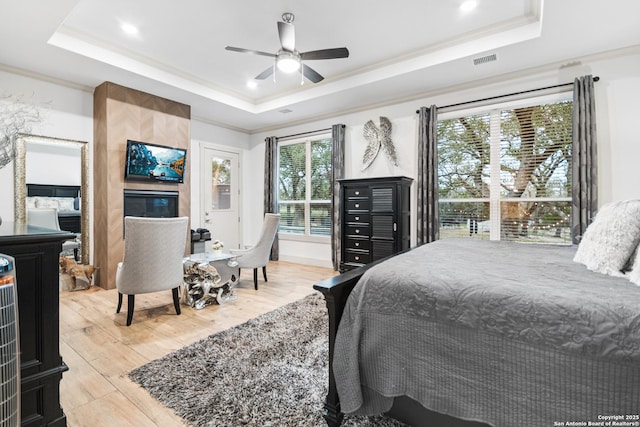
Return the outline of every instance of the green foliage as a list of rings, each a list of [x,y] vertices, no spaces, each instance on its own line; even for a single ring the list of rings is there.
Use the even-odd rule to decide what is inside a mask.
[[[218,185],[226,185],[230,184],[231,178],[231,164],[229,159],[223,159],[216,158],[212,160],[212,182]]]
[[[562,102],[527,108],[502,111],[501,130],[501,170],[508,178],[502,183],[505,197],[519,197],[524,194],[530,197],[564,197],[570,193],[570,176],[572,109],[572,102]]]
[[[311,142],[311,172],[312,176],[311,185],[311,200],[329,200],[331,197],[331,178],[332,156],[332,143],[330,139],[326,139]]]
[[[441,198],[476,198],[489,196],[488,179],[488,171],[490,147],[489,114],[438,121],[438,144],[439,192]]]
[[[297,144],[285,145],[280,147],[279,168],[279,190],[280,200],[305,200],[306,194],[306,142]],[[310,172],[311,200],[330,200],[331,190],[330,180],[332,159],[331,155],[332,147],[330,139],[311,141],[311,168]]]
[[[572,102],[566,102],[502,111],[500,115],[500,137],[501,141],[500,156],[500,183],[503,190],[502,195],[508,197],[565,197],[570,190],[571,131],[572,111]],[[439,192],[441,198],[489,198],[490,170],[490,114],[473,116],[444,120],[438,122]]]
[[[490,157],[492,120],[499,126],[499,159],[492,159],[499,162],[500,196],[504,198],[536,198],[541,197],[558,198],[571,197],[572,101],[564,101],[556,103],[515,109],[438,121],[438,162],[439,198],[444,199],[466,199],[475,198],[486,199],[490,198],[491,174],[491,161]],[[501,203],[501,215],[505,232],[507,223],[521,235],[527,235],[530,227],[540,227],[544,224],[565,224],[569,214],[563,202],[538,203],[521,201],[514,203]],[[488,218],[488,212],[481,212],[466,203],[449,202],[444,216],[452,215],[447,221],[458,224],[464,218]]]
[[[306,150],[305,143],[280,146],[279,152],[279,200],[304,200],[306,189],[306,168],[305,166]]]
[[[309,224],[310,234],[330,234],[330,207],[320,203],[311,204],[309,208],[310,218],[305,218],[305,205],[311,201],[328,201],[331,197],[332,142],[330,138],[315,140],[309,142],[310,160],[310,171],[306,171],[307,142],[279,146],[279,170],[278,181],[280,202],[300,201],[300,203],[280,203],[279,210],[281,214],[280,230],[292,233],[304,233],[306,220]],[[309,201],[306,193],[307,179],[311,179],[309,184],[310,188]]]

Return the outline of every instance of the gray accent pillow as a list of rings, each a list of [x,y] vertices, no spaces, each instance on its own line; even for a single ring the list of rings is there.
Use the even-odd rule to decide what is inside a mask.
[[[634,260],[632,260],[633,263],[631,271],[626,274],[626,277],[633,283],[640,286],[640,248],[636,248]]]
[[[623,276],[622,271],[632,256],[640,241],[640,200],[628,200],[609,203],[601,207],[592,223],[588,226],[578,247],[574,261],[583,264],[592,271],[615,276]]]

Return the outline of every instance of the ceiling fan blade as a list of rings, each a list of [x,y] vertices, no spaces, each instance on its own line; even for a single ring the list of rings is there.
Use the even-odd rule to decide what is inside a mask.
[[[254,78],[257,80],[261,80],[265,79],[274,73],[273,72],[274,67],[272,66],[270,66],[270,67],[266,69],[261,73]]]
[[[272,57],[272,58],[276,56],[276,54],[259,51],[240,48],[230,46],[226,46],[225,48],[226,50],[231,51],[243,53],[247,53],[264,56]]]
[[[301,60],[317,60],[326,59],[347,58],[349,55],[349,50],[345,47],[340,48],[327,49],[305,52],[300,54]]]
[[[278,32],[282,48],[287,51],[294,52],[295,48],[295,32],[294,25],[291,23],[279,21],[277,22],[278,28]]]
[[[304,64],[302,64],[301,69],[301,71],[306,78],[314,83],[318,83],[324,79],[324,77],[310,67]]]

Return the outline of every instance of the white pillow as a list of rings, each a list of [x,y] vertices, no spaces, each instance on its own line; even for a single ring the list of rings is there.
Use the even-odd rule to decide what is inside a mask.
[[[36,197],[26,197],[26,208],[29,209],[35,209],[36,207]]]
[[[592,223],[588,226],[578,247],[574,261],[583,264],[589,269],[596,272],[617,276],[623,276],[621,272],[631,257],[640,240],[640,200],[628,200],[609,203],[601,207]]]
[[[70,197],[59,197],[61,198],[57,198],[59,206],[59,210],[62,211],[74,211],[74,198]]]
[[[42,197],[38,197],[36,200],[36,208],[54,208],[58,209],[59,207],[58,201],[56,198]]]

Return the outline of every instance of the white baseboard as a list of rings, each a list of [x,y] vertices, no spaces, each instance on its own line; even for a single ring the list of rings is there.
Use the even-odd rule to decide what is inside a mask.
[[[280,254],[279,260],[294,263],[322,267],[329,268],[333,268],[331,260],[319,259],[315,258],[301,257]]]

